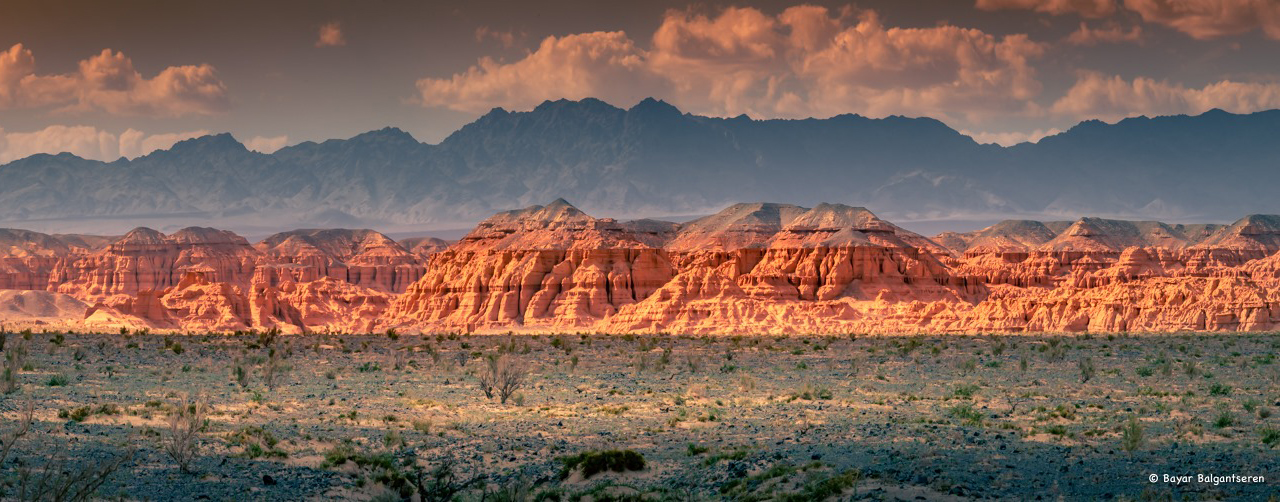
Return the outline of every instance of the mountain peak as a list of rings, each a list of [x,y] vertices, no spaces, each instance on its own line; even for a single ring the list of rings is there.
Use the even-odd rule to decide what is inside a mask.
[[[236,139],[229,133],[223,133],[207,135],[180,141],[174,144],[168,151],[173,152],[182,152],[205,153],[217,151],[248,151],[246,147]]]
[[[589,110],[593,111],[600,110],[619,110],[618,108],[597,98],[588,97],[577,101],[562,98],[557,100],[549,100],[545,101],[534,108],[533,112],[543,112],[559,110]]]
[[[405,142],[414,143],[419,143],[410,133],[396,127],[389,126],[381,129],[370,131],[355,136],[350,139],[368,142],[392,142],[401,143]]]

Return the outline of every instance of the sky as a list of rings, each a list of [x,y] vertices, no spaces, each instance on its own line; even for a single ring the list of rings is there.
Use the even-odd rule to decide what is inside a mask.
[[[934,117],[980,141],[1007,144],[1038,139],[1088,119],[1114,120],[1137,115],[1197,114],[1216,107],[1241,114],[1280,106],[1280,0],[889,0],[846,2],[751,1],[734,3],[553,1],[548,2],[272,1],[171,2],[141,1],[0,0],[0,163],[34,154],[66,151],[101,160],[139,156],[189,137],[228,131],[252,149],[267,152],[304,141],[347,137],[388,126],[403,128],[421,141],[435,143],[494,107],[525,111],[548,99],[596,97],[623,108],[654,96],[693,114],[763,118],[827,117],[845,113]]]

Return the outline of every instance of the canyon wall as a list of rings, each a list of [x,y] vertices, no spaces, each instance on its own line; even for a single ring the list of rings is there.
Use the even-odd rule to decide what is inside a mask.
[[[192,227],[168,235],[141,228],[119,237],[56,236],[0,229],[0,290],[42,292],[0,297],[0,302],[23,302],[34,307],[0,309],[0,322],[47,322],[56,317],[89,330],[123,326],[182,332],[228,331],[277,328],[287,332],[413,332],[806,333],[898,333],[1271,331],[1280,327],[1280,216],[1251,215],[1229,225],[1194,225],[1084,218],[1074,221],[1006,221],[976,232],[921,236],[881,219],[865,208],[824,203],[812,208],[770,203],[736,204],[716,214],[681,224],[652,220],[621,221],[591,217],[563,200],[495,214],[454,244],[422,237],[398,242],[370,230],[300,230],[273,235],[255,244],[227,231]]]

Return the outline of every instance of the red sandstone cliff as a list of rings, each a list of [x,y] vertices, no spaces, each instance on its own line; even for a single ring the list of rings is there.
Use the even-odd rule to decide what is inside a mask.
[[[495,214],[455,244],[425,238],[397,242],[370,230],[301,230],[276,234],[254,245],[230,232],[192,227],[168,235],[142,228],[116,239],[0,231],[0,289],[47,291],[60,297],[4,296],[15,307],[1,310],[48,322],[15,302],[59,307],[37,309],[67,318],[84,301],[83,324],[90,327],[122,323],[174,331],[227,331],[276,327],[288,332],[317,331],[373,332],[391,328],[427,331],[560,331],[720,333],[822,333],[1200,331],[1275,330],[1280,316],[1280,216],[1251,215],[1229,225],[1182,225],[1087,218],[1069,222],[1006,221],[976,232],[943,234],[929,239],[882,220],[864,208],[827,204],[811,208],[769,203],[737,204],[716,214],[681,224],[651,220],[623,222],[589,216],[561,199],[550,204]]]
[[[301,230],[276,234],[255,245],[229,231],[192,227],[168,235],[142,227],[116,239],[81,236],[52,236],[24,231],[0,230],[0,289],[56,292],[63,297],[85,302],[84,311],[74,314],[90,327],[123,325],[177,331],[228,331],[278,327],[289,333],[307,330],[364,331],[372,329],[395,292],[403,291],[424,273],[429,246],[412,253],[383,234],[368,230]],[[18,315],[0,316],[18,320]]]

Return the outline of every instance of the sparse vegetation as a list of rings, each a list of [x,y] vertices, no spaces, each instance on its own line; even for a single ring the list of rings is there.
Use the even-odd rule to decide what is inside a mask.
[[[489,358],[488,365],[479,377],[479,384],[486,397],[491,399],[496,395],[499,399],[501,404],[506,404],[509,398],[524,385],[528,371],[522,363],[513,360],[504,354],[503,356]]]
[[[560,479],[566,479],[576,469],[580,468],[584,479],[590,478],[599,473],[607,471],[621,472],[643,470],[646,464],[643,456],[633,450],[608,450],[604,451],[589,451],[570,456],[562,457],[558,460],[564,465],[560,472]]]
[[[163,450],[178,466],[184,472],[190,473],[192,463],[199,455],[202,447],[201,433],[205,426],[207,407],[202,400],[197,399],[176,404],[173,411],[169,416],[167,434],[163,439]]]
[[[5,394],[11,394],[17,391],[20,385],[19,380],[19,373],[26,365],[27,345],[25,340],[10,345],[4,354],[3,389]]]
[[[1086,383],[1093,378],[1096,372],[1096,368],[1093,361],[1093,358],[1087,356],[1082,358],[1078,362],[1078,367],[1080,374],[1081,383]]]
[[[1121,433],[1121,444],[1123,449],[1131,455],[1136,451],[1141,448],[1145,441],[1145,432],[1141,422],[1135,415],[1131,415],[1123,427]]]
[[[1070,448],[1072,463],[1060,477],[1082,486],[1075,461],[1088,462],[1090,476],[1123,476],[1135,464],[1163,470],[1184,452],[1206,459],[1206,469],[1264,461],[1280,439],[1271,415],[1280,396],[1280,374],[1264,355],[1280,347],[1271,335],[1160,337],[993,337],[953,335],[943,337],[607,335],[509,336],[457,335],[278,335],[247,332],[238,337],[129,334],[128,341],[68,333],[61,351],[43,350],[53,330],[31,338],[41,348],[18,365],[39,417],[16,447],[7,446],[21,424],[15,397],[0,397],[0,442],[12,449],[0,478],[0,498],[11,498],[20,469],[40,475],[47,464],[78,473],[76,463],[53,464],[32,455],[47,442],[56,453],[70,437],[71,458],[114,459],[104,453],[128,446],[146,453],[92,497],[166,498],[136,479],[157,473],[184,495],[209,493],[214,500],[287,488],[313,498],[361,497],[377,500],[754,500],[864,500],[879,497],[1031,498],[1043,492],[1010,484],[979,482],[990,467],[970,456],[992,452],[1011,473]],[[880,460],[863,464],[864,453],[897,450],[929,462],[893,464],[900,470],[889,474]],[[203,420],[177,419],[186,392],[206,392]],[[503,360],[524,372],[502,407]],[[626,461],[628,447],[646,463],[642,474],[610,475]],[[202,474],[184,477],[169,450],[191,437],[186,470]],[[1222,486],[1218,498],[1256,498],[1250,488]],[[271,384],[272,349],[278,363],[297,366]],[[476,382],[487,384],[492,401],[477,399]],[[1049,350],[1064,350],[1066,358],[1047,363]],[[871,494],[858,492],[864,478],[877,486]],[[305,474],[323,463],[331,470],[318,477]],[[9,335],[6,356],[24,340]],[[1071,494],[1099,498],[1102,490]],[[1184,369],[1198,360],[1194,377]]]

